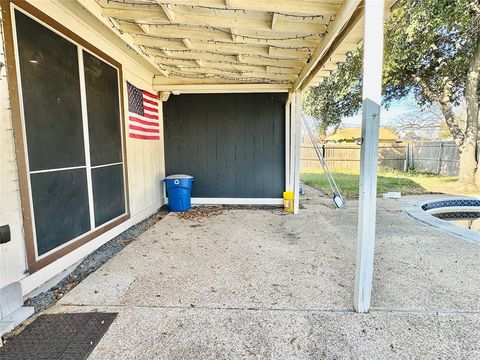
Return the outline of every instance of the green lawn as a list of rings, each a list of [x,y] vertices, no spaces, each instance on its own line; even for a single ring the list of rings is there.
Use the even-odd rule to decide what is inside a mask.
[[[402,172],[390,169],[380,169],[378,176],[377,191],[379,198],[384,192],[395,191],[400,191],[402,195],[415,194],[441,193],[452,194],[480,194],[480,190],[473,188],[466,188],[459,184],[456,177],[449,177],[415,172],[411,171],[407,172]],[[347,198],[358,198],[358,172],[337,171],[333,171],[332,174],[342,194]],[[331,196],[331,191],[322,170],[316,170],[314,171],[305,171],[301,173],[301,177],[302,181],[309,185],[319,189]]]

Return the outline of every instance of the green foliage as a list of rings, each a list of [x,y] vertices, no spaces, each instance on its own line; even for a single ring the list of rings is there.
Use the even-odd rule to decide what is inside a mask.
[[[397,170],[385,168],[380,168],[378,173],[377,184],[377,195],[380,196],[384,193],[392,191],[400,191],[402,195],[415,194],[441,193],[458,194],[478,194],[480,191],[478,188],[467,188],[460,184],[456,177],[442,176],[417,172],[413,171],[401,172]],[[333,173],[335,180],[343,195],[348,198],[358,198],[359,190],[359,176],[357,171],[334,170]],[[322,171],[305,171],[301,173],[301,180],[307,184],[320,190],[331,197],[332,194],[328,182]]]
[[[338,69],[335,71],[317,87],[310,87],[306,89],[302,97],[303,101],[303,108],[306,114],[320,120],[319,125],[319,130],[324,130],[330,126],[336,126],[340,123],[342,116],[352,116],[357,112],[361,103],[361,93],[362,81],[361,77],[362,61],[362,51],[360,49],[347,57],[346,62],[339,65]]]
[[[409,92],[413,92],[417,101],[421,105],[428,105],[434,102],[444,102],[456,106],[463,98],[469,63],[472,56],[478,32],[478,13],[473,9],[472,0],[401,0],[392,13],[390,20],[386,23],[384,81],[384,102],[388,105],[391,101],[405,97]]]
[[[391,102],[413,93],[419,105],[427,105],[441,101],[448,103],[450,107],[459,103],[463,98],[469,62],[474,50],[475,40],[480,30],[478,1],[473,0],[398,0],[385,27],[385,52],[383,82],[383,105],[388,107]],[[362,50],[360,46],[345,62],[317,87],[305,90],[303,106],[306,113],[320,120],[319,127],[338,126],[343,116],[352,116],[360,109],[361,103]]]

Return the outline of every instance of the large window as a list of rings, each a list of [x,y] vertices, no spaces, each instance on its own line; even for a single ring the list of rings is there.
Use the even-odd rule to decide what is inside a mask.
[[[110,64],[72,40],[47,27],[20,10],[15,9],[13,15],[15,26],[19,86],[27,165],[27,171],[36,259],[42,258],[114,221],[126,213],[125,188],[119,89],[119,68]]]

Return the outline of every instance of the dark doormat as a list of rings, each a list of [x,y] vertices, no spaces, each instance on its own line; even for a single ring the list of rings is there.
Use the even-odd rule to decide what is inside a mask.
[[[0,359],[5,360],[29,360],[33,359],[38,360],[49,359],[47,360],[62,359],[75,360],[86,359],[98,343],[116,317],[118,313],[95,313],[78,313],[43,315],[40,316],[25,328],[22,332],[6,342],[4,346],[0,349]]]

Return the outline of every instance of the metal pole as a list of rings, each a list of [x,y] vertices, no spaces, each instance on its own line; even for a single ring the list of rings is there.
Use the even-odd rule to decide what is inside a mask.
[[[359,202],[357,249],[354,303],[355,311],[363,313],[368,312],[371,298],[373,271],[376,207],[377,166],[378,152],[378,140],[380,119],[382,70],[383,62],[383,38],[384,0],[366,0],[365,5],[363,71],[363,96],[361,160]]]

